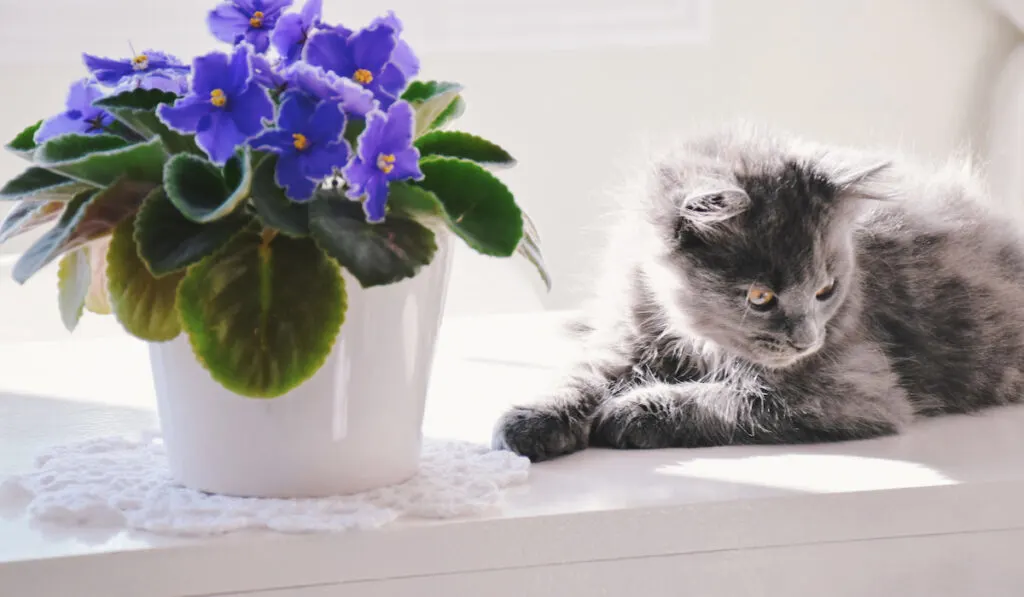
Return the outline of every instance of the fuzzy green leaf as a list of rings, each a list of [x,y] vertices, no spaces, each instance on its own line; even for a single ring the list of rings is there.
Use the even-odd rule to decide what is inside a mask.
[[[140,257],[153,275],[160,277],[180,270],[215,252],[244,227],[249,220],[249,216],[240,211],[206,224],[199,224],[187,218],[170,202],[163,188],[156,188],[144,201],[137,216],[134,234]]]
[[[415,145],[419,150],[422,156],[440,156],[465,159],[487,165],[510,167],[516,165],[516,160],[505,150],[499,146],[482,138],[468,133],[452,131],[433,131],[416,140]]]
[[[13,278],[21,284],[62,254],[101,237],[109,235],[120,222],[134,214],[144,198],[153,188],[152,184],[121,179],[106,189],[85,191],[70,201],[55,226],[40,238],[22,255],[13,268]]]
[[[451,122],[457,119],[463,115],[466,109],[466,103],[463,97],[459,94],[455,99],[434,121],[429,128],[433,130],[441,129]]]
[[[309,205],[305,203],[298,203],[289,199],[282,188],[275,182],[276,155],[271,154],[262,160],[254,173],[252,185],[252,202],[260,219],[265,225],[291,236],[300,237],[309,235]]]
[[[435,194],[425,189],[402,181],[395,181],[390,183],[387,203],[388,209],[395,213],[421,220],[432,220],[446,217],[444,206]]]
[[[108,315],[112,313],[109,295],[107,273],[107,258],[111,237],[106,237],[83,246],[81,250],[86,251],[91,271],[91,282],[85,300],[85,308],[94,313],[102,315]]]
[[[55,201],[44,199],[29,198],[21,201],[14,205],[0,224],[0,244],[16,236],[30,231],[42,225],[57,219],[65,208],[66,203],[62,201]]]
[[[44,122],[41,120],[21,131],[14,139],[5,146],[7,150],[23,158],[31,161],[33,153],[38,146],[34,140],[34,136]]]
[[[46,142],[39,149],[35,157],[39,166],[83,182],[103,187],[110,185],[119,178],[159,184],[163,175],[163,166],[166,156],[160,141],[156,139],[143,143],[128,145],[122,138],[105,135],[88,136],[76,135],[62,135]]]
[[[184,271],[157,278],[153,276],[138,255],[138,249],[134,239],[134,217],[122,221],[113,232],[107,254],[107,273],[109,297],[113,313],[124,329],[132,335],[145,341],[160,342],[171,340],[180,334],[181,329],[176,308],[177,289],[184,276]]]
[[[58,196],[62,196],[69,201],[76,193],[81,191],[83,185],[62,175],[43,168],[31,167],[13,179],[7,182],[0,190],[0,201],[24,199],[45,193],[50,200],[56,200]]]
[[[182,135],[172,130],[160,120],[156,113],[157,107],[162,104],[173,104],[177,98],[176,94],[154,89],[144,89],[138,88],[99,100],[93,104],[107,111],[133,131],[147,139],[158,137],[162,140],[168,152],[173,154],[185,152],[201,155],[202,153],[191,136]]]
[[[365,221],[365,215],[359,203],[345,199],[325,198],[314,202],[310,210],[310,226],[313,237],[324,251],[336,260],[358,280],[363,288],[389,284],[415,276],[422,267],[429,264],[437,249],[434,233],[415,221],[397,216],[388,216],[384,222],[372,225]]]
[[[58,268],[58,305],[62,321],[68,331],[74,331],[84,311],[86,298],[91,284],[91,270],[85,246],[64,255],[61,259]]]
[[[276,397],[300,385],[322,366],[333,347],[342,323],[346,306],[345,290],[338,266],[308,238],[299,239],[283,235],[263,236],[255,229],[235,236],[224,249],[189,269],[178,293],[178,305],[181,321],[199,361],[205,365],[214,379],[233,392],[250,397]]]
[[[418,138],[433,129],[443,115],[452,113],[452,108],[464,87],[456,83],[431,81],[414,81],[407,88],[401,97],[412,105],[415,112],[415,123],[414,138]]]
[[[416,185],[434,193],[444,207],[450,228],[473,249],[487,255],[505,257],[515,254],[523,234],[523,223],[522,214],[511,193],[503,183],[482,167],[471,162],[448,158],[430,158],[420,162],[421,169],[426,177]]]
[[[243,158],[233,157],[228,162],[223,170],[207,160],[190,154],[177,154],[169,160],[165,168],[164,183],[168,198],[187,218],[199,223],[210,222],[226,216],[235,210],[249,195],[252,179],[249,154],[247,150]]]

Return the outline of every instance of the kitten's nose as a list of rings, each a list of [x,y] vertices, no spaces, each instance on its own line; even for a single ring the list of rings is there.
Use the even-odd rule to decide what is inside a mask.
[[[794,349],[800,351],[805,351],[815,347],[818,343],[819,339],[817,330],[813,327],[809,325],[801,325],[790,331],[787,340],[788,344]]]

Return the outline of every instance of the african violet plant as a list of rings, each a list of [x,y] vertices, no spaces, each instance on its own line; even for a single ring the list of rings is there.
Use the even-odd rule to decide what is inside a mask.
[[[148,50],[123,60],[83,55],[89,75],[70,86],[65,111],[25,129],[6,147],[33,164],[0,190],[0,199],[17,202],[0,226],[0,242],[40,226],[53,224],[18,260],[12,274],[19,284],[59,257],[59,305],[64,324],[73,331],[85,309],[114,316],[130,334],[147,341],[163,343],[185,332],[198,359],[223,386],[245,396],[273,398],[297,386],[322,366],[341,329],[347,304],[342,267],[364,288],[394,283],[413,276],[435,257],[437,233],[449,230],[481,254],[504,257],[519,253],[530,259],[548,285],[535,231],[507,188],[487,169],[515,164],[506,150],[477,136],[442,129],[464,112],[459,84],[412,80],[419,72],[419,60],[402,37],[402,24],[392,12],[357,31],[321,21],[321,0],[310,0],[297,12],[286,12],[292,0],[229,0],[208,14],[209,29],[232,49],[199,56],[189,65],[166,53]]]

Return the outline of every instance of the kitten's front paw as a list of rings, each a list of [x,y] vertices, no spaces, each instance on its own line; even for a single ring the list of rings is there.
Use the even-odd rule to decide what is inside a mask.
[[[591,426],[590,441],[591,445],[623,449],[657,449],[681,446],[680,432],[663,405],[659,396],[651,394],[643,389],[636,389],[621,396],[617,396],[606,401],[595,414]]]
[[[492,444],[494,449],[510,450],[537,462],[576,452],[586,447],[586,430],[583,423],[551,407],[539,406],[519,406],[511,409],[500,418],[493,433]]]

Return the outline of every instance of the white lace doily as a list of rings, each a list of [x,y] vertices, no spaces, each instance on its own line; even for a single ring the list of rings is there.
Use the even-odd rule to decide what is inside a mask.
[[[156,435],[137,441],[122,437],[103,438],[52,449],[39,457],[34,471],[8,478],[0,484],[0,501],[23,506],[32,520],[66,526],[119,527],[175,535],[211,535],[249,529],[260,529],[284,532],[320,532],[379,527],[400,517],[451,518],[482,513],[500,503],[504,488],[527,481],[529,461],[510,452],[491,451],[480,444],[424,439],[419,475],[404,483],[349,496],[298,500],[239,498],[207,494],[177,486],[169,475],[163,444]]]

